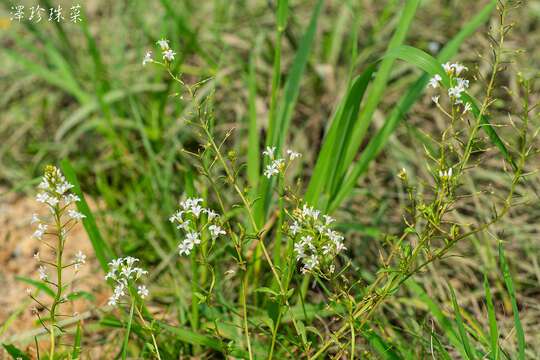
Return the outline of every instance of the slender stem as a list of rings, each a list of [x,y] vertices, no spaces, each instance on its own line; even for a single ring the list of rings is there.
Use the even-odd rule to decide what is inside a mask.
[[[275,323],[273,327],[272,335],[271,346],[269,350],[268,358],[266,359],[271,360],[273,357],[273,353],[275,345],[277,334],[278,329],[281,321],[282,315],[281,304],[280,306],[278,316]]]
[[[129,338],[132,322],[134,312],[135,304],[135,299],[133,296],[130,309],[130,313],[129,317],[125,336],[123,345],[122,354],[122,360],[125,360],[127,356],[127,350],[128,346]]]
[[[350,359],[353,360],[354,360],[355,352],[355,342],[356,342],[354,326],[354,319],[351,319],[350,327],[351,331],[351,346]]]
[[[251,360],[254,358],[253,357],[250,340],[248,323],[247,316],[247,291],[248,273],[246,270],[243,277],[242,286],[242,297],[243,319],[243,323],[246,341],[248,349],[249,359]]]
[[[62,291],[63,287],[62,280],[62,258],[64,242],[63,229],[61,221],[61,210],[57,204],[53,209],[55,225],[57,230],[57,240],[56,259],[57,285],[57,289],[53,303],[50,310],[50,352],[49,356],[51,360],[54,360],[55,348],[55,338],[56,316],[57,307],[60,303],[62,296]]]

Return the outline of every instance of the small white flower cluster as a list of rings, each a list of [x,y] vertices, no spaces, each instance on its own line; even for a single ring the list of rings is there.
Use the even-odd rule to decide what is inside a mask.
[[[38,202],[46,204],[52,214],[60,219],[66,219],[63,217],[67,216],[68,220],[64,220],[58,229],[56,225],[50,225],[54,228],[49,231],[49,225],[36,214],[33,214],[30,223],[38,225],[32,235],[35,239],[42,240],[45,235],[65,236],[73,223],[85,218],[83,214],[75,210],[69,208],[70,205],[81,200],[78,196],[69,192],[74,186],[67,182],[65,178],[58,168],[49,165],[45,169],[43,178],[38,187],[40,191],[35,198]],[[39,277],[43,282],[48,280],[47,268],[43,265],[49,262],[42,262],[37,252],[34,257],[41,264],[38,270]],[[80,251],[76,255],[72,264],[77,271],[86,260],[86,256]]]
[[[156,44],[158,45],[162,53],[162,57],[164,61],[171,62],[174,60],[176,54],[169,46],[169,40],[165,39],[160,39],[162,40],[158,40]],[[144,67],[147,63],[151,63],[154,62],[153,55],[152,51],[148,51],[147,50],[143,59],[142,64]]]
[[[276,158],[275,155],[276,147],[268,147],[263,151],[263,155],[268,157],[272,161],[266,167],[263,174],[268,178],[269,178],[282,172],[286,167],[286,160],[283,158]],[[301,157],[301,154],[290,149],[286,151],[289,163],[297,158]]]
[[[76,195],[69,193],[69,190],[74,186],[67,182],[58,168],[49,165],[45,168],[45,172],[41,182],[37,187],[42,191],[36,195],[36,199],[38,202],[47,204],[52,209],[58,205],[62,208],[66,207],[72,203],[80,201],[80,198]],[[84,215],[83,215],[71,209],[70,217],[84,218]],[[32,218],[32,222],[39,222],[39,219],[35,214]]]
[[[129,294],[129,284],[133,285],[143,275],[147,274],[147,271],[135,266],[139,259],[130,256],[122,258],[118,258],[109,263],[109,272],[105,275],[105,280],[112,279],[115,283],[113,294],[109,299],[108,304],[110,306],[116,306],[122,297]],[[137,289],[138,295],[143,299],[148,296],[149,293],[145,285],[139,285]]]
[[[80,266],[86,263],[86,256],[80,249],[75,255],[73,262],[75,270],[76,271],[80,270]]]
[[[449,62],[442,65],[447,74],[449,75],[452,86],[448,89],[448,94],[453,104],[462,104],[461,96],[463,92],[467,90],[469,86],[469,81],[463,78],[459,77],[463,71],[467,71],[469,69],[467,67],[459,63],[449,63]],[[438,88],[442,78],[439,74],[435,74],[429,81],[428,86],[434,88]],[[431,98],[437,105],[439,102],[439,96],[435,96]],[[469,111],[471,107],[467,102],[464,107],[464,112]]]
[[[216,212],[208,208],[202,207],[203,199],[199,198],[189,198],[180,202],[180,209],[175,212],[169,219],[171,223],[176,224],[177,229],[182,229],[185,233],[185,238],[178,246],[179,255],[189,255],[195,246],[200,244],[204,237],[205,229],[212,240],[216,239],[221,235],[227,234],[221,227],[219,223],[220,217]]]
[[[321,274],[329,273],[332,274],[335,269],[334,261],[336,256],[341,252],[346,249],[343,242],[344,236],[331,228],[331,224],[336,220],[328,215],[322,215],[320,211],[312,207],[305,205],[301,209],[298,208],[293,211],[292,218],[292,223],[289,224],[289,235],[294,241],[294,249],[297,261],[301,261],[303,265],[301,271],[303,274],[309,272],[317,272]]]
[[[439,178],[445,180],[452,178],[453,174],[453,170],[451,166],[449,169],[445,170],[439,170]]]
[[[49,208],[51,212],[63,212],[63,210],[67,209],[67,216],[71,219],[77,221],[85,218],[85,215],[75,210],[66,208],[71,204],[80,201],[80,197],[68,192],[74,186],[67,182],[59,169],[53,166],[47,166],[41,182],[37,187],[42,191],[36,195],[36,199],[38,202],[46,204]],[[37,222],[37,228],[33,234],[34,238],[41,240],[46,233],[48,226],[47,224],[43,223],[37,214],[33,214],[30,223],[35,225]]]

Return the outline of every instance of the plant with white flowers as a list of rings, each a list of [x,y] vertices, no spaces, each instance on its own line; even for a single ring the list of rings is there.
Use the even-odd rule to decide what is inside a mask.
[[[263,151],[263,155],[268,158],[270,162],[265,168],[263,175],[270,179],[273,175],[284,174],[292,161],[302,156],[301,154],[292,150],[287,150],[285,158],[281,157],[278,157],[275,155],[276,149],[275,147],[268,147]]]
[[[137,285],[137,293],[142,299],[146,298],[149,294],[149,292],[145,285],[138,285],[137,282],[142,276],[147,274],[147,271],[134,265],[140,260],[130,256],[122,258],[118,258],[109,263],[109,271],[104,278],[107,280],[112,280],[114,283],[113,295],[109,298],[108,305],[113,307],[118,305],[122,298],[130,295],[130,288],[133,288]]]
[[[194,247],[209,239],[215,241],[218,237],[227,234],[220,224],[220,216],[214,211],[208,208],[202,206],[203,199],[199,198],[189,198],[180,202],[180,207],[169,219],[170,222],[176,225],[177,229],[182,230],[185,236],[181,243],[178,246],[178,251],[180,255],[188,255],[193,251]]]
[[[69,191],[74,187],[65,178],[59,169],[53,166],[46,166],[42,180],[38,186],[40,191],[36,197],[37,201],[45,205],[48,210],[48,215],[43,217],[33,214],[30,223],[37,226],[32,236],[53,253],[50,255],[37,253],[33,256],[39,264],[38,271],[39,277],[46,287],[53,287],[54,296],[53,303],[49,306],[44,305],[29,292],[30,297],[49,312],[48,322],[39,318],[41,324],[46,328],[50,335],[50,356],[54,359],[56,337],[63,332],[57,322],[60,306],[68,301],[71,294],[66,294],[70,284],[73,280],[67,282],[64,275],[64,270],[73,267],[76,273],[86,261],[86,256],[79,250],[71,260],[65,259],[64,249],[69,233],[78,222],[86,217],[71,206],[80,200],[78,196]]]
[[[447,91],[452,106],[456,106],[461,105],[463,114],[464,113],[471,110],[471,105],[467,102],[464,103],[462,95],[466,92],[469,87],[469,81],[460,76],[464,71],[468,71],[467,67],[459,63],[452,63],[448,62],[442,65],[442,66],[448,76],[450,81],[450,85]],[[442,80],[441,75],[435,74],[429,81],[428,86],[437,89]],[[439,96],[432,97],[433,102],[439,106]]]
[[[346,250],[344,243],[344,236],[339,232],[332,229],[332,225],[336,220],[328,215],[324,215],[318,210],[304,204],[302,208],[296,208],[291,215],[291,220],[288,225],[288,234],[294,243],[294,252],[297,260],[302,264],[301,271],[303,274],[308,273],[313,273],[327,277],[335,272],[335,259],[342,251]]]

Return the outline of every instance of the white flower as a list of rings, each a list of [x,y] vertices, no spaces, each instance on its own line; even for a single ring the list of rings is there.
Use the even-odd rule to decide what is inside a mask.
[[[448,168],[450,169],[444,171],[440,170],[439,173],[439,177],[442,179],[448,179],[452,177],[453,173],[452,167]]]
[[[442,78],[439,74],[435,74],[429,81],[428,86],[432,87],[433,88],[437,88],[439,86],[439,82],[443,79]]]
[[[304,263],[304,266],[302,270],[302,273],[305,273],[312,270],[318,266],[319,265],[319,261],[317,255],[313,254],[307,258]]]
[[[332,249],[332,246],[329,244],[325,244],[322,248],[324,256],[325,255],[326,255],[330,253]]]
[[[113,291],[113,295],[109,299],[108,305],[115,307],[120,299],[127,294],[126,289],[128,288],[130,281],[134,282],[148,272],[138,267],[134,267],[134,264],[139,261],[137,258],[127,256],[129,257],[115,259],[109,263],[110,272],[105,277],[106,280],[111,280],[115,282],[115,287]]]
[[[225,235],[226,233],[220,226],[214,225],[210,225],[209,228],[209,230],[211,234],[212,239],[216,239],[219,235]]]
[[[439,98],[441,97],[437,96],[433,96],[431,99],[434,103],[438,105],[439,103]]]
[[[86,255],[80,250],[75,254],[74,265],[75,270],[77,270],[81,267],[80,266],[86,263]]]
[[[169,41],[166,39],[161,39],[156,42],[156,43],[161,49],[162,50],[168,50],[169,48]]]
[[[305,236],[304,235],[301,239],[301,243],[305,245],[310,245],[312,243],[313,237],[309,235]]]
[[[469,80],[468,80],[461,78],[456,78],[457,84],[457,86],[463,88],[463,89],[467,89],[469,86]]]
[[[308,207],[305,203],[302,210],[302,214],[306,217],[311,218],[314,220],[318,219],[319,215],[320,215],[320,211],[315,209],[314,207]]]
[[[75,210],[71,210],[71,209],[67,211],[69,217],[76,220],[80,220],[86,217],[86,216],[79,212]]]
[[[76,202],[79,202],[80,200],[80,198],[76,195],[72,194],[68,194],[63,197],[63,200],[66,205]]]
[[[455,75],[459,76],[463,70],[468,70],[468,68],[459,63],[453,63],[455,64],[451,64],[451,68],[454,70],[455,74]]]
[[[326,225],[330,225],[331,223],[335,222],[335,219],[330,216],[326,215],[323,215],[324,220]]]
[[[144,299],[145,298],[149,295],[149,292],[145,285],[141,285],[137,287],[137,292],[140,297]]]
[[[344,250],[346,250],[346,248],[342,242],[335,242],[336,252],[338,253]]]
[[[147,51],[143,59],[142,64],[144,66],[148,63],[154,62],[153,61],[152,55],[153,57],[152,51]]]
[[[43,265],[38,268],[39,278],[43,281],[47,280],[48,278],[47,270],[46,269]]]
[[[163,52],[163,59],[169,61],[169,62],[173,61],[176,53],[173,50],[169,49],[164,51]]]
[[[467,113],[468,112],[472,109],[472,107],[470,103],[466,103],[464,106],[463,110],[463,114]]]
[[[194,246],[192,242],[185,240],[178,246],[179,254],[180,255],[189,255]]]
[[[289,158],[291,161],[296,159],[297,158],[301,157],[301,154],[292,150],[288,149],[290,150],[287,150],[287,154],[289,157]]]
[[[296,254],[296,259],[297,261],[304,258],[306,256],[304,250],[305,250],[303,242],[298,242],[294,244],[294,250]]]
[[[297,234],[301,229],[301,228],[297,221],[293,221],[293,223],[290,227],[290,231],[293,236]]]
[[[203,207],[197,204],[195,205],[193,205],[190,210],[193,215],[197,218],[198,218],[200,214],[204,209]]]
[[[465,90],[465,89],[459,86],[455,86],[448,89],[448,95],[451,97],[458,99],[461,97],[462,92],[466,91]]]
[[[62,195],[67,191],[74,187],[72,184],[65,182],[61,182],[63,183],[58,184],[55,190],[60,195]]]
[[[44,177],[38,186],[39,189],[44,190],[49,189],[50,186],[48,182]]]
[[[193,232],[188,232],[186,235],[186,241],[190,242],[192,244],[197,245],[201,243],[200,236],[200,234],[196,232],[192,231]]]
[[[182,222],[182,215],[184,212],[179,210],[175,213],[170,217],[169,216],[169,221],[172,223],[176,222],[174,221]]]
[[[207,214],[209,221],[211,221],[220,216],[217,213],[210,209],[206,209],[203,211]]]
[[[49,196],[46,202],[46,203],[52,207],[53,207],[59,203],[59,199],[56,197]]]
[[[184,229],[182,230],[187,231],[189,230],[189,226],[190,220],[186,220],[182,222],[177,225],[177,229]]]
[[[443,63],[443,67],[446,72],[449,73],[452,71],[452,64],[448,62],[444,64]]]
[[[32,218],[31,219],[30,224],[34,224],[35,223],[40,222],[40,220],[37,214],[33,213],[35,214],[32,214]]]
[[[281,169],[283,166],[284,160],[280,158],[280,159],[273,160],[271,164],[267,165],[264,172],[264,176],[268,178],[270,178],[274,175],[279,174]]]
[[[41,240],[47,229],[48,225],[44,224],[38,224],[38,226],[37,230],[33,233],[33,237],[37,239]]]
[[[46,193],[38,193],[36,197],[36,199],[38,202],[45,203],[49,199],[49,195]]]
[[[265,150],[263,151],[263,155],[265,155],[271,158],[272,159],[274,159],[274,153],[276,149],[276,147],[273,147],[267,146]]]

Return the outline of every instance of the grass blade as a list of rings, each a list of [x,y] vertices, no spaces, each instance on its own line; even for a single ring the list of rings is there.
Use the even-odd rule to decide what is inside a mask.
[[[257,94],[256,73],[256,60],[260,50],[260,46],[263,38],[259,36],[256,41],[255,47],[249,58],[247,83],[248,87],[248,138],[247,161],[247,175],[249,184],[254,190],[259,182],[260,166],[260,147],[259,130],[257,124],[256,99]]]
[[[76,332],[74,338],[74,343],[72,351],[71,359],[74,360],[80,359],[79,358],[81,352],[81,348],[82,330],[81,322],[79,321],[77,325]]]
[[[486,305],[488,313],[489,326],[490,330],[490,338],[491,358],[495,360],[499,360],[499,352],[498,337],[499,337],[495,311],[494,308],[492,296],[488,279],[486,274],[484,272],[484,290],[486,298]]]
[[[449,285],[452,303],[454,310],[455,315],[461,341],[465,350],[468,359],[474,360],[475,358],[474,354],[467,335],[461,314],[461,310],[457,302],[456,298],[455,293],[451,285]]]
[[[391,58],[384,58],[381,63],[374,80],[365,104],[359,115],[351,136],[351,142],[347,151],[344,163],[346,166],[345,171],[352,162],[361,145],[367,130],[372,120],[372,117],[381,99],[385,89],[395,60]],[[405,4],[403,11],[400,17],[399,22],[388,46],[387,52],[392,50],[402,44],[405,38],[416,11],[419,4],[419,0],[408,0]]]
[[[96,224],[95,219],[88,205],[82,192],[74,170],[68,160],[66,159],[61,161],[61,168],[68,182],[74,185],[73,191],[81,200],[76,204],[79,211],[86,216],[82,221],[85,229],[89,237],[98,260],[103,270],[106,272],[108,271],[108,263],[113,254],[107,243],[103,239]]]
[[[284,91],[281,99],[278,105],[278,111],[275,120],[270,122],[266,144],[270,146],[275,146],[279,155],[291,121],[293,110],[296,104],[299,92],[301,79],[305,70],[311,50],[314,42],[318,19],[322,9],[323,4],[323,0],[318,0],[313,10],[310,22],[306,31],[300,42],[299,47],[292,64],[291,69],[284,87]],[[272,188],[273,181],[265,178],[262,178],[259,194],[263,199],[257,203],[256,214],[256,220],[260,226],[266,217],[271,202]]]
[[[323,191],[327,191],[327,185],[333,182],[337,183],[336,175],[338,169],[342,167],[343,155],[347,148],[350,141],[351,132],[342,129],[350,129],[353,125],[359,111],[359,107],[373,73],[375,70],[375,66],[370,66],[358,77],[353,80],[352,85],[344,98],[338,108],[323,142],[323,145],[317,159],[305,196],[306,201],[315,206],[321,206],[321,204],[316,204],[316,200],[320,201],[320,196]]]
[[[401,120],[421,95],[431,76],[424,74],[414,83],[400,100],[386,120],[383,126],[369,142],[367,146],[362,153],[359,160],[353,167],[342,185],[341,190],[334,198],[329,209],[331,211],[338,207],[346,198],[352,190],[358,179],[367,169],[371,161],[382,151],[390,136]],[[495,8],[497,1],[493,0],[487,5],[463,27],[459,33],[455,35],[441,51],[437,57],[438,63],[444,63],[450,60],[450,58],[456,54],[464,40],[470,36],[484,23],[489,19],[490,15]]]
[[[507,261],[505,257],[502,242],[499,245],[499,255],[500,267],[503,274],[504,281],[509,295],[511,300],[514,322],[518,343],[518,360],[525,360],[525,340],[523,328],[520,320],[518,307],[517,303],[515,290],[511,274],[510,273]]]
[[[54,290],[53,290],[43,282],[35,280],[30,278],[20,276],[16,276],[16,280],[26,283],[35,287],[51,297],[52,298],[54,298],[56,294]]]

